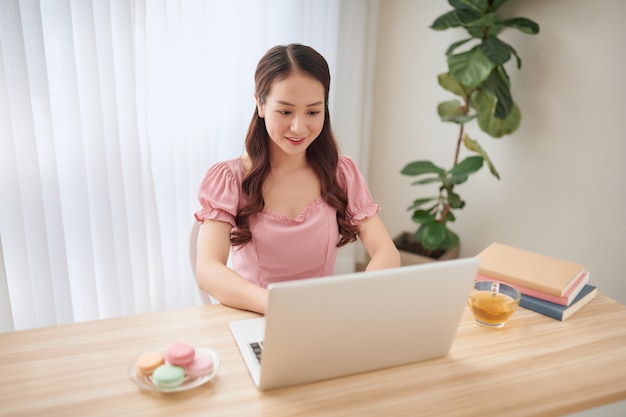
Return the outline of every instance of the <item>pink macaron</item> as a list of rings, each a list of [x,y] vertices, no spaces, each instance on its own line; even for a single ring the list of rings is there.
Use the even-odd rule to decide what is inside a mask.
[[[195,356],[195,349],[190,345],[186,343],[175,343],[169,346],[164,353],[165,359],[168,363],[173,365],[178,366],[184,367],[190,364],[194,360]]]
[[[198,378],[203,377],[209,375],[213,372],[214,367],[213,358],[208,356],[196,356],[194,360],[189,364],[185,367],[185,371],[188,377],[193,378]]]

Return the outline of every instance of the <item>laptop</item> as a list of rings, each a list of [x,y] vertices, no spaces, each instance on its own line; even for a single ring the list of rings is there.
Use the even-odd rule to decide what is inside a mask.
[[[271,284],[268,288],[268,303],[265,317],[232,321],[229,325],[254,383],[260,391],[264,391],[438,358],[446,356],[453,340],[479,265],[479,258],[466,258],[369,272],[363,272]]]

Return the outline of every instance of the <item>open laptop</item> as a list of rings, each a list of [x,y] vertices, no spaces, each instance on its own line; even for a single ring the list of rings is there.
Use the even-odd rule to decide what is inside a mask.
[[[478,258],[466,258],[370,272],[363,272],[278,283],[269,286],[268,304],[265,317],[233,321],[230,327],[252,378],[258,389],[263,391],[447,356],[453,340],[479,265]]]

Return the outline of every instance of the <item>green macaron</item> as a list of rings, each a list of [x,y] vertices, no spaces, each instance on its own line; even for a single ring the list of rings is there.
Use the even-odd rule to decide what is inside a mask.
[[[153,372],[152,376],[152,380],[155,385],[159,388],[166,389],[170,389],[180,387],[183,383],[185,376],[185,372],[182,367],[176,366],[169,364],[165,364],[160,366]]]

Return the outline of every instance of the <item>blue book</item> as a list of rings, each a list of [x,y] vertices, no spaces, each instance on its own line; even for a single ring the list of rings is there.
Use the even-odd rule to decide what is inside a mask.
[[[587,283],[569,306],[565,306],[522,294],[519,305],[524,308],[534,311],[557,320],[564,321],[591,301],[597,294],[597,288]]]

